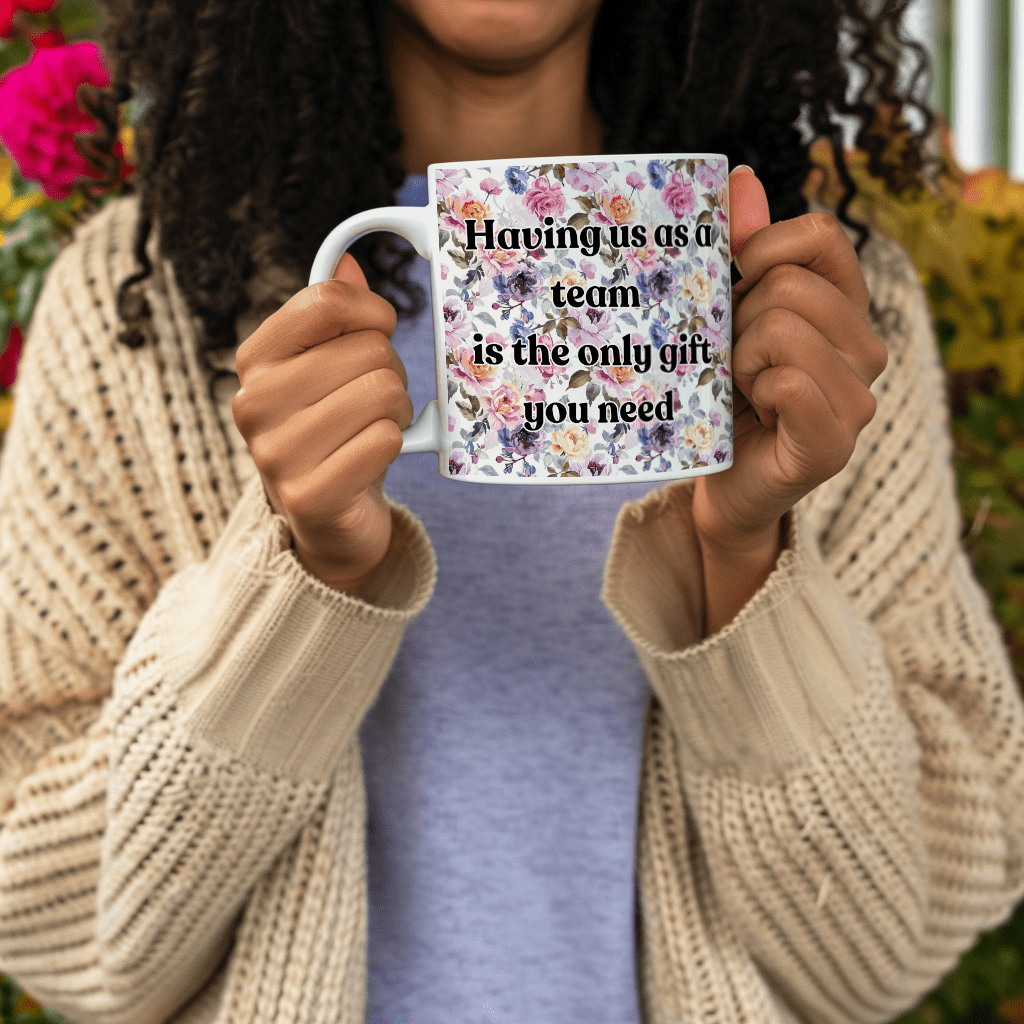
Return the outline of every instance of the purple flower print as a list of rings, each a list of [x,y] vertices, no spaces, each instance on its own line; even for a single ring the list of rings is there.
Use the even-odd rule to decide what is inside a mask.
[[[524,456],[534,453],[540,449],[543,437],[543,432],[531,432],[523,425],[515,429],[504,426],[498,430],[498,440],[502,447],[507,450],[507,454],[512,454]]]
[[[612,461],[606,452],[601,451],[591,453],[586,459],[569,461],[568,468],[578,473],[580,477],[610,476],[612,471]]]
[[[462,169],[447,168],[436,170],[436,183],[437,191],[442,197],[446,197],[453,192],[468,175],[467,171]]]
[[[674,172],[664,189],[663,198],[666,204],[676,217],[688,216],[693,212],[695,204],[695,197],[692,182],[685,180],[680,172]]]
[[[650,161],[647,169],[649,177],[653,186],[657,189],[662,189],[664,186],[668,177],[668,169],[659,161]]]
[[[506,169],[505,174],[505,179],[511,192],[517,195],[524,195],[527,189],[529,182],[529,177],[528,173],[518,166],[513,166]]]
[[[651,428],[645,427],[638,428],[637,437],[645,455],[663,452],[673,447],[676,442],[676,428],[674,424],[662,422]]]
[[[707,189],[713,189],[717,188],[719,183],[715,172],[707,163],[700,163],[695,167],[694,177],[700,185]]]
[[[646,298],[655,303],[664,302],[670,300],[675,291],[677,283],[677,276],[675,270],[670,266],[662,264],[655,269],[649,274],[641,273],[637,278],[642,292]]]
[[[508,274],[498,274],[494,279],[496,287],[504,298],[516,303],[522,303],[540,294],[544,280],[533,265],[524,263]]]
[[[449,456],[449,474],[453,476],[460,475],[469,475],[470,468],[465,451],[458,449],[452,449]]]
[[[568,340],[578,348],[585,344],[601,345],[607,341],[610,332],[615,325],[610,311],[587,308],[583,315],[577,318],[580,325],[580,329],[570,328],[567,335]]]
[[[445,299],[443,306],[443,318],[445,329],[446,341],[450,347],[457,347],[472,327],[472,322],[468,312],[460,301],[454,295]]]
[[[526,342],[530,333],[528,325],[522,320],[517,320],[510,325],[510,333],[513,341],[517,341]]]
[[[582,163],[576,168],[566,170],[565,181],[570,187],[581,192],[594,192],[600,190],[606,182],[609,174],[610,163]]]
[[[656,322],[651,324],[649,331],[650,336],[653,344],[656,349],[660,349],[668,339],[668,333],[662,324]]]

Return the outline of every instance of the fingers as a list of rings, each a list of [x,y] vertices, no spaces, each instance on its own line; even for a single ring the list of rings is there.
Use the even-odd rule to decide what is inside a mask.
[[[401,451],[402,436],[398,426],[392,419],[375,420],[304,476],[291,476],[278,486],[279,495],[292,515],[314,529],[317,524],[329,524],[342,529],[357,525],[352,522],[338,519],[338,509],[374,485],[380,485],[388,468]],[[348,519],[365,513],[366,505],[352,504]]]
[[[250,451],[264,478],[280,492],[290,479],[316,476],[314,469],[374,424],[388,421],[399,431],[411,423],[413,415],[412,403],[399,376],[390,369],[378,369],[362,375],[332,392],[316,404],[294,413],[276,426],[254,434],[249,442]],[[384,462],[373,456],[371,481],[385,471],[396,452]],[[361,489],[346,482],[345,491],[355,495]]]
[[[729,173],[729,184],[730,245],[732,254],[739,252],[753,233],[770,224],[770,217],[767,197],[760,181],[750,167],[742,166]]]
[[[775,458],[785,479],[802,493],[837,474],[848,462],[853,453],[859,430],[851,430],[840,418],[816,382],[806,372],[792,365],[770,367],[759,375],[753,386],[753,399],[757,406],[776,409],[778,416],[778,440],[774,447]]]
[[[734,350],[732,372],[736,386],[751,401],[766,427],[773,426],[772,408],[791,436],[807,436],[808,444],[823,443],[824,437],[815,433],[823,427],[819,422],[823,401],[830,411],[829,430],[854,439],[874,415],[876,403],[868,388],[841,353],[806,319],[787,308],[773,307],[764,311],[748,326]],[[799,393],[814,400],[806,410],[795,402],[794,380],[800,382]]]
[[[886,367],[888,356],[885,346],[870,329],[866,320],[842,291],[808,269],[790,264],[783,264],[769,269],[739,305],[734,314],[734,333],[740,339],[752,324],[772,308],[785,309],[800,317],[809,324],[838,351],[864,385],[870,386]]]
[[[744,295],[772,268],[782,264],[793,264],[804,267],[826,280],[844,294],[861,317],[866,317],[869,307],[869,293],[860,268],[856,252],[836,218],[829,214],[815,212],[765,227],[751,235],[738,259],[743,279],[733,287],[735,296]]]
[[[328,281],[312,285],[295,294],[240,346],[236,355],[236,370],[243,388],[248,385],[249,377],[266,367],[302,354],[334,338],[360,331],[376,331],[390,338],[397,324],[397,314],[391,304],[356,281],[334,278]],[[339,271],[354,277],[350,264],[339,264]]]
[[[386,369],[396,374],[405,388],[408,382],[404,365],[386,335],[378,331],[359,331],[323,343],[285,362],[276,364],[273,373],[252,373],[233,399],[232,408],[236,424],[244,436],[271,429],[299,410],[317,404],[336,389],[374,371]]]

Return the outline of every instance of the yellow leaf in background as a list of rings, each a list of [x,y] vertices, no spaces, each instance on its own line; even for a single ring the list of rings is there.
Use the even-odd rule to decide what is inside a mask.
[[[26,993],[22,992],[15,1006],[15,1014],[26,1013],[34,1013],[38,1014],[42,1012],[42,1007],[37,1001]]]
[[[1019,394],[1024,387],[1024,335],[994,340],[976,335],[959,332],[946,356],[946,365],[951,370],[975,370],[994,365],[998,367],[1004,378],[1007,391],[1012,395]]]
[[[120,137],[126,160],[133,165],[136,161],[135,146],[135,132],[133,127],[129,125],[124,125],[120,131]]]
[[[34,189],[15,199],[12,181],[12,162],[9,157],[0,156],[0,219],[9,223],[14,221],[28,209],[39,205],[45,201],[45,196],[43,192]]]
[[[5,209],[13,197],[13,189],[11,180],[12,174],[12,162],[8,157],[0,156],[0,210]]]
[[[860,151],[848,151],[844,156],[858,192],[849,209],[850,216],[898,242],[908,253],[929,293],[934,316],[943,322],[953,344],[946,350],[946,366],[953,371],[998,367],[1010,396],[1024,391],[1024,182],[1011,181],[1002,168],[988,168],[969,174],[961,170],[947,148],[943,174],[932,185],[912,184],[899,195],[890,194],[882,181],[869,175],[867,155]],[[828,144],[819,142],[810,147],[814,168],[805,188],[805,195],[835,209],[843,191]]]

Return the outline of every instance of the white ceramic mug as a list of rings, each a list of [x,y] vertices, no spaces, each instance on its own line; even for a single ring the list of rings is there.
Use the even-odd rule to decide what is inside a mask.
[[[330,233],[315,258],[309,284],[330,279],[347,246],[364,234],[385,229],[406,238],[431,265],[438,395],[404,433],[403,452],[436,451],[443,476],[486,483],[543,484],[635,482],[652,473],[667,481],[726,470],[732,463],[731,302],[727,158],[717,154],[649,154],[620,156],[547,158],[429,166],[430,206],[373,209],[349,218]]]

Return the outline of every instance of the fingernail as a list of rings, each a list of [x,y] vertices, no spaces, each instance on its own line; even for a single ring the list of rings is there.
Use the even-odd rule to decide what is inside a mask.
[[[738,165],[731,170],[735,171],[746,170],[751,173],[757,175],[753,168],[748,165],[742,164],[744,165]]]
[[[744,279],[744,276],[734,256],[732,260],[730,269],[731,283],[734,286]]]

